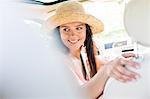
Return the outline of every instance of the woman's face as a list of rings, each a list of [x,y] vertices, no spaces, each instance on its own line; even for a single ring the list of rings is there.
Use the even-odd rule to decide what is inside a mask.
[[[62,41],[63,42],[65,46],[69,48],[69,50],[76,50],[80,49],[81,46],[85,44],[84,43],[86,36],[86,25],[84,23],[78,22],[72,22],[74,23],[69,23],[62,25],[61,25],[59,29]]]

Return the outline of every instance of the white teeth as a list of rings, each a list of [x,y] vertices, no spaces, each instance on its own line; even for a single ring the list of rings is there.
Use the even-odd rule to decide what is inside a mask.
[[[69,40],[69,42],[74,43],[78,42],[80,40],[72,40],[74,41]]]

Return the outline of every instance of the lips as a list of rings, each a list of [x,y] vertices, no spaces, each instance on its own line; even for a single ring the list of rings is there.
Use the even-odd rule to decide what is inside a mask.
[[[68,40],[68,42],[72,44],[76,44],[80,39],[75,39],[77,40]]]

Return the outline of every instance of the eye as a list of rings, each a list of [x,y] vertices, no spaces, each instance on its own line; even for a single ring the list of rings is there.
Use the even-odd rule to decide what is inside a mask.
[[[76,30],[82,30],[84,28],[80,27],[77,27]]]
[[[65,32],[69,32],[71,30],[68,28],[63,28],[64,33]]]

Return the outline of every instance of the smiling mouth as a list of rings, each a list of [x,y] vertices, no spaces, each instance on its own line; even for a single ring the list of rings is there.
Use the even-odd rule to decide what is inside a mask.
[[[77,43],[80,39],[76,40],[68,40],[69,43],[73,44]]]

